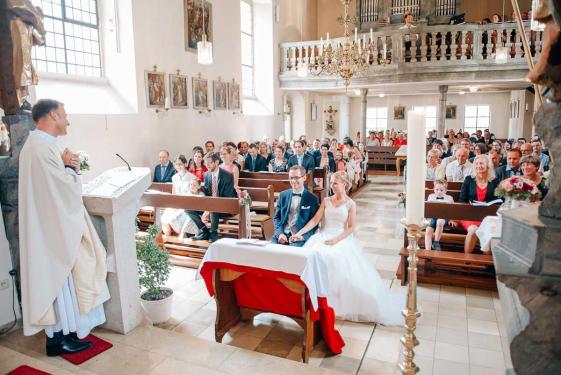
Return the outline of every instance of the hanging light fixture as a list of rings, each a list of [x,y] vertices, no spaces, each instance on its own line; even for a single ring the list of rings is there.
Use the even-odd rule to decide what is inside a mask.
[[[344,7],[344,16],[338,19],[344,24],[344,39],[341,41],[334,41],[332,44],[329,39],[329,32],[327,35],[326,48],[321,42],[320,49],[320,53],[317,64],[317,71],[312,71],[312,75],[319,75],[324,74],[337,76],[343,80],[345,88],[348,88],[350,81],[353,77],[362,76],[367,73],[369,66],[367,62],[369,57],[371,42],[369,47],[366,43],[366,38],[364,38],[364,49],[361,45],[361,41],[358,37],[356,27],[355,32],[354,43],[351,37],[350,26],[356,23],[356,17],[350,17],[348,9],[351,0],[340,0]]]
[[[202,40],[197,43],[198,59],[198,64],[209,65],[213,63],[213,58],[212,43],[207,40],[207,35],[205,29],[205,2],[206,1],[202,0],[201,5],[202,3],[202,13],[203,17],[202,26]]]
[[[505,0],[503,0],[502,15],[502,19],[500,35],[498,33],[497,37],[497,41],[500,40],[501,46],[496,48],[495,57],[495,63],[498,64],[506,64],[508,60],[508,51],[507,47],[502,45],[503,41],[504,25],[504,4]]]

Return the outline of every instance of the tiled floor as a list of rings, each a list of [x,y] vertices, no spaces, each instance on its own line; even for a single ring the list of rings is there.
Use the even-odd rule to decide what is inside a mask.
[[[194,281],[194,270],[175,267],[167,285],[175,290],[172,319],[158,328],[144,325],[126,336],[117,335],[103,330],[97,330],[98,334],[115,343],[115,348],[82,366],[76,367],[56,358],[46,358],[42,353],[42,339],[39,335],[27,339],[17,332],[0,341],[0,372],[9,368],[3,368],[3,358],[22,359],[5,351],[14,350],[37,359],[44,359],[49,366],[56,366],[75,373],[107,373],[164,374],[187,373],[199,374],[238,373],[252,374],[263,373],[323,373],[396,374],[401,347],[399,340],[405,330],[400,327],[388,327],[339,321],[337,325],[346,343],[342,354],[337,356],[328,355],[322,342],[314,350],[309,365],[299,364],[303,332],[292,320],[271,314],[258,315],[252,323],[238,324],[223,338],[223,346],[214,342],[215,303],[208,295],[201,280]],[[470,289],[429,285],[421,285],[418,289],[419,307],[423,314],[418,321],[416,332],[420,344],[416,349],[415,361],[421,370],[419,374],[470,374],[474,375],[503,374],[511,365],[504,325],[501,319],[499,302],[495,293]],[[403,243],[402,230],[398,223],[403,213],[396,205],[397,193],[403,189],[402,179],[391,176],[370,176],[371,182],[355,196],[358,207],[358,224],[357,236],[368,258],[393,290],[404,293],[406,289],[393,277],[399,261],[397,254]]]

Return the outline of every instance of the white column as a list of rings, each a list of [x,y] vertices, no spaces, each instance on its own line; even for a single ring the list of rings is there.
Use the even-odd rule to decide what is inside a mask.
[[[446,108],[448,85],[440,85],[439,87],[440,97],[438,107],[438,122],[437,124],[438,138],[444,137],[445,130]]]
[[[361,125],[360,129],[361,133],[361,138],[364,143],[367,137],[368,137],[366,124],[367,126],[367,101],[368,89],[361,89]]]
[[[340,106],[339,111],[340,115],[339,120],[338,138],[340,141],[345,137],[349,136],[349,137],[353,138],[351,134],[349,134],[350,124],[350,98],[345,95],[340,97]]]

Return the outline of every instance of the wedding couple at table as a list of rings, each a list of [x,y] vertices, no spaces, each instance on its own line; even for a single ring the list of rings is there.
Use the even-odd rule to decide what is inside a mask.
[[[391,292],[376,270],[370,263],[353,233],[356,225],[356,203],[346,195],[351,185],[348,175],[344,172],[337,172],[331,175],[330,185],[334,195],[324,199],[320,206],[315,195],[305,189],[306,174],[304,168],[297,165],[289,169],[289,178],[292,189],[281,192],[277,202],[274,219],[275,231],[272,242],[292,246],[310,248],[319,252],[328,276],[328,300],[337,317],[345,320],[375,322],[385,325],[403,325],[401,310],[405,308],[405,296]]]

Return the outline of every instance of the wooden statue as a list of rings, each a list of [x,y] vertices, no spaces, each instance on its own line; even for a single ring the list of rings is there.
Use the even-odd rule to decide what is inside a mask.
[[[43,21],[43,14],[40,8],[33,6],[30,0],[0,0],[0,106],[7,115],[17,114],[20,110],[31,109],[26,99],[29,95],[29,86],[38,84],[38,78],[32,63],[31,49],[35,45],[43,45],[45,32]]]

